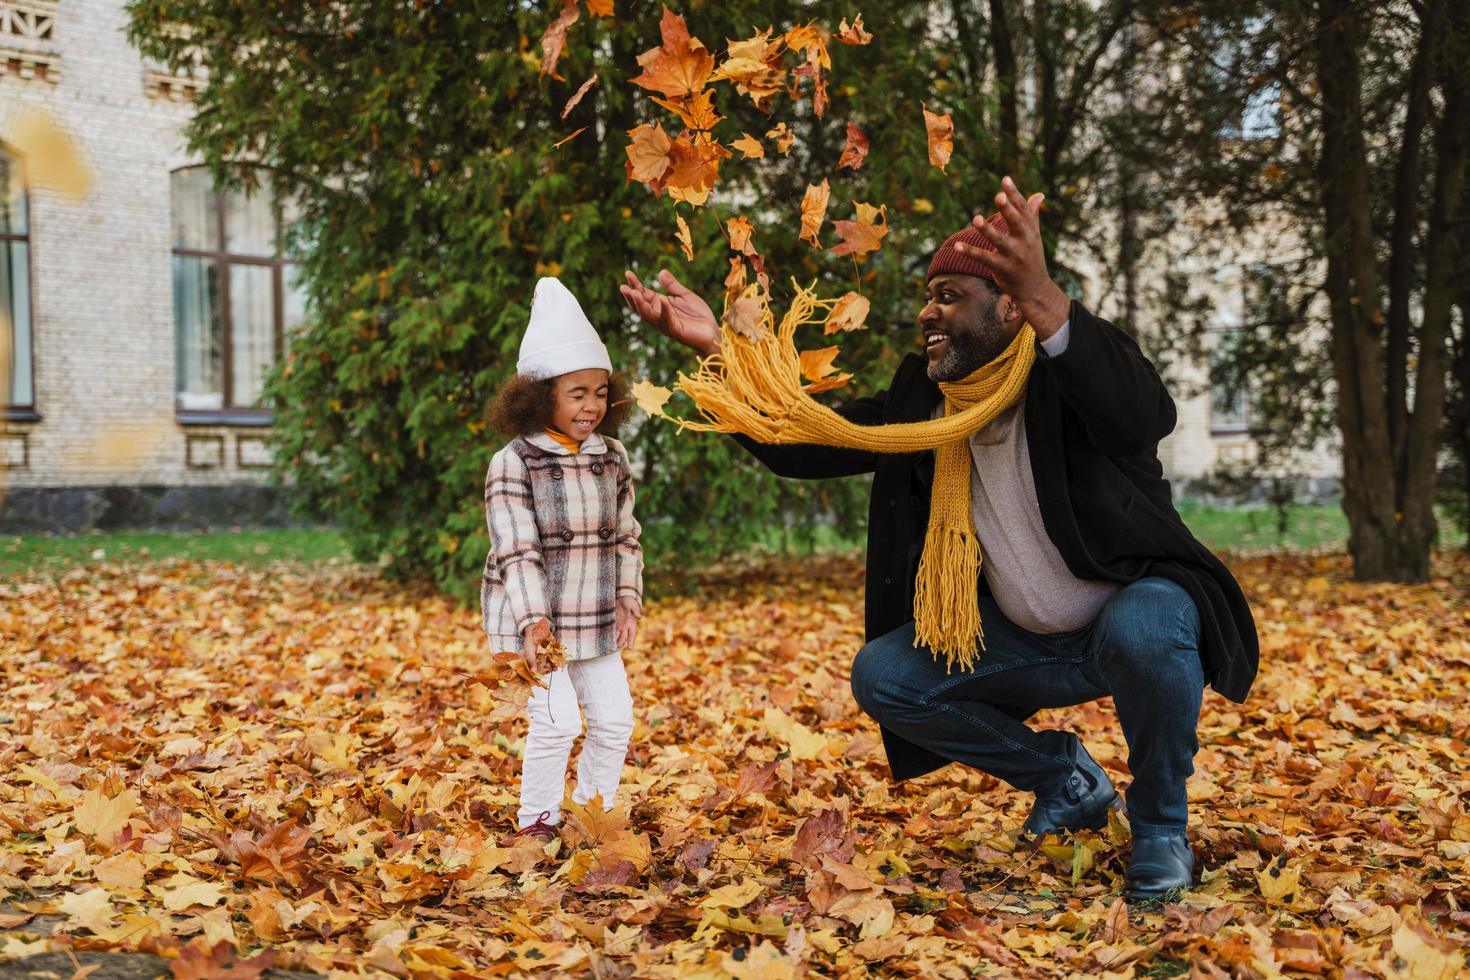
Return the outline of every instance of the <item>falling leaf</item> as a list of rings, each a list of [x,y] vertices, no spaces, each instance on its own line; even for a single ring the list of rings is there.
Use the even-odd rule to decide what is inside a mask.
[[[769,313],[758,284],[749,284],[730,305],[729,303],[721,320],[739,335],[752,342],[757,342],[768,333],[765,323]]]
[[[944,172],[953,151],[954,128],[951,116],[947,113],[940,115],[932,112],[924,105],[923,112],[926,127],[929,162]]]
[[[687,132],[675,139],[671,145],[669,153],[670,166],[663,178],[664,184],[677,199],[681,199],[680,195],[707,195],[718,180],[719,161],[731,155],[722,145],[713,141],[698,141]],[[689,202],[702,204],[703,200]]]
[[[670,156],[672,142],[659,123],[651,125],[644,124],[628,131],[630,142],[626,149],[629,180],[653,186],[659,185],[671,165]]]
[[[825,324],[824,334],[828,335],[841,331],[845,332],[863,329],[866,318],[870,311],[870,302],[864,295],[850,291],[839,298],[829,314]]]
[[[614,0],[587,0],[588,11],[590,15],[601,17],[615,17]]]
[[[800,239],[815,248],[821,248],[819,233],[827,209],[830,196],[829,182],[825,178],[820,185],[808,185],[801,206],[800,220],[801,224]]]
[[[540,76],[549,75],[556,80],[562,80],[560,75],[556,73],[556,67],[565,46],[568,29],[579,19],[580,11],[576,0],[564,0],[561,11],[542,36],[541,43],[543,53],[540,65]]]
[[[45,187],[73,200],[82,200],[89,192],[93,181],[76,143],[47,114],[22,107],[11,121],[11,131],[6,140],[24,162],[20,172],[23,180],[32,187]]]
[[[751,242],[753,231],[753,225],[750,220],[741,216],[736,216],[728,220],[726,226],[731,250],[747,255],[752,255],[756,254]]]
[[[566,103],[559,117],[564,121],[574,107],[581,101],[583,97],[599,80],[599,76],[595,72],[578,88]]]
[[[763,145],[754,137],[747,133],[742,133],[741,137],[731,142],[731,148],[738,150],[744,155],[744,159],[755,159],[764,158],[765,152]]]
[[[781,37],[773,38],[768,30],[747,39],[729,42],[726,59],[710,77],[710,81],[725,81],[734,84],[738,93],[749,97],[756,108],[764,112],[768,111],[771,99],[782,92],[785,70],[782,64],[782,52],[786,41]]]
[[[652,98],[653,102],[675,113],[689,130],[703,132],[713,129],[723,118],[715,109],[713,92],[707,89],[681,99],[670,99]]]
[[[779,153],[784,156],[789,154],[797,138],[783,120],[765,133],[766,138],[774,140]]]
[[[747,272],[744,260],[740,257],[733,257],[729,259],[730,269],[723,284],[725,296],[725,303],[727,307],[741,292],[747,283]]]
[[[837,169],[850,168],[854,170],[861,169],[867,157],[870,148],[870,144],[868,139],[857,125],[849,122],[846,132],[846,141],[837,165]]]
[[[683,17],[675,14],[665,7],[660,27],[663,44],[638,56],[637,60],[643,71],[636,77],[629,79],[630,83],[661,94],[671,99],[680,99],[692,96],[704,88],[713,69],[713,57],[699,40],[690,35]]]
[[[632,385],[629,391],[641,409],[649,415],[665,416],[664,406],[672,396],[671,389],[654,385],[645,379]]]
[[[875,207],[861,202],[855,202],[855,219],[834,221],[834,228],[842,242],[830,250],[834,256],[851,255],[860,257],[876,250],[887,233],[886,206]]]
[[[837,35],[838,39],[847,45],[868,45],[874,37],[863,28],[862,15],[858,14],[850,27],[845,18],[840,22]]]
[[[585,132],[588,127],[581,127],[553,145],[553,149],[559,148],[566,143],[569,142],[583,132]]]
[[[687,261],[693,261],[694,255],[691,234],[687,224],[682,216],[676,215],[677,228],[676,237],[683,251]]]

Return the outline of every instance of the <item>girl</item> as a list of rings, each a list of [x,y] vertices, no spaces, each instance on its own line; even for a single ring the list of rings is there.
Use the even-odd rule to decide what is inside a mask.
[[[609,436],[628,413],[621,401],[622,380],[612,375],[608,352],[572,294],[555,278],[539,279],[515,375],[499,390],[488,415],[493,426],[513,441],[491,458],[484,496],[491,543],[482,584],[482,619],[493,650],[520,650],[534,673],[548,673],[529,701],[530,730],[524,745],[518,831],[550,840],[559,821],[568,756],[585,714],[587,736],[580,755],[574,801],[581,805],[600,795],[605,809],[613,806],[633,724],[631,698],[619,650],[633,647],[642,610],[642,557],[629,460],[623,445]],[[566,666],[553,668],[544,654],[548,628],[565,649]]]

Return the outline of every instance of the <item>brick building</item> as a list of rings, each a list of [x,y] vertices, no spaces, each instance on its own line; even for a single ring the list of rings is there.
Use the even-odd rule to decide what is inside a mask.
[[[0,528],[10,532],[135,525],[192,526],[280,520],[286,516],[282,491],[269,485],[269,416],[259,405],[261,375],[281,350],[282,337],[302,315],[289,264],[280,257],[278,209],[262,195],[217,194],[180,136],[197,82],[148,63],[126,40],[127,17],[122,0],[0,0],[0,308],[12,321],[10,366],[0,405],[0,475],[6,490]],[[1250,452],[1239,406],[1206,393],[1180,400],[1180,427],[1161,449],[1169,476],[1185,481],[1200,476],[1226,457]],[[92,177],[90,192],[78,202],[54,192],[45,173],[27,172],[21,131],[40,112],[72,140]],[[1220,309],[1223,328],[1234,314],[1225,289]]]

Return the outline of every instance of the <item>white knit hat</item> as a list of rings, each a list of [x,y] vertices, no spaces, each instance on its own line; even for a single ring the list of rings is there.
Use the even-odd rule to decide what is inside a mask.
[[[608,351],[572,293],[555,277],[543,277],[538,281],[532,303],[529,323],[520,347],[517,372],[538,380],[586,369],[599,368],[612,372]]]

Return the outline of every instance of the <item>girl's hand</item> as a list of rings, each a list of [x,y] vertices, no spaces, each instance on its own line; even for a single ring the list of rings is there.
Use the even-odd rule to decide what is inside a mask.
[[[617,644],[620,650],[632,650],[637,642],[638,622],[641,618],[642,612],[641,602],[631,597],[625,596],[616,600],[615,609],[615,632]]]

